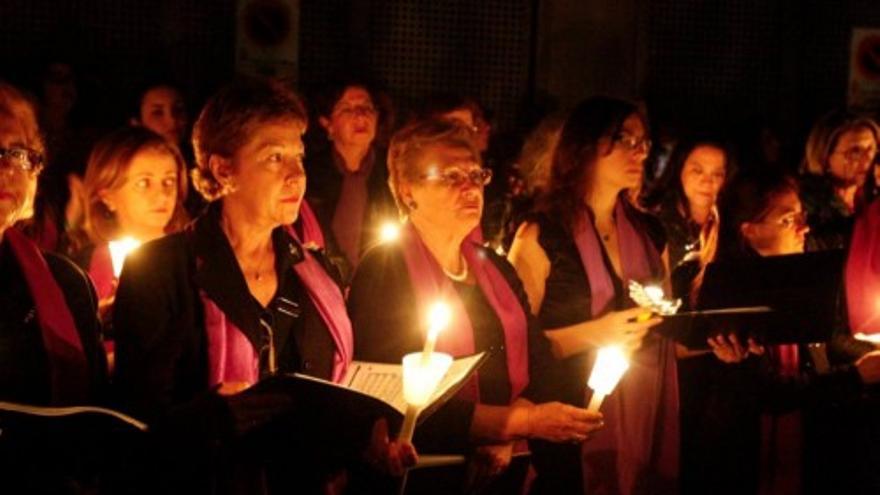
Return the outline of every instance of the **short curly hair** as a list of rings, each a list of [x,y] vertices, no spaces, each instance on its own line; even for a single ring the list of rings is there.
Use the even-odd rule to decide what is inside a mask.
[[[307,126],[307,114],[300,98],[285,83],[276,80],[256,78],[242,78],[221,88],[206,103],[194,125],[192,139],[197,167],[191,172],[194,188],[209,202],[218,199],[230,191],[215,178],[209,167],[210,156],[215,155],[229,158],[250,139],[255,128],[268,122],[291,121],[300,126],[301,133]]]
[[[409,208],[401,199],[399,193],[399,188],[402,181],[413,180],[419,172],[418,167],[429,149],[439,146],[468,149],[479,164],[483,163],[471,130],[459,122],[439,119],[428,119],[413,122],[396,132],[392,138],[388,152],[387,163],[389,173],[388,184],[401,216],[409,215]]]

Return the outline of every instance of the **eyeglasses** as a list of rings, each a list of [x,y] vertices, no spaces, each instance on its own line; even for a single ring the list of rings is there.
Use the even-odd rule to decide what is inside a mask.
[[[371,117],[377,115],[377,110],[375,106],[371,105],[357,105],[353,106],[342,106],[334,109],[333,114],[338,116],[351,117],[358,115],[362,115],[367,117]]]
[[[9,148],[0,148],[0,163],[13,164],[23,171],[31,173],[38,172],[42,169],[44,161],[43,155],[36,151],[25,147],[13,147]]]
[[[784,229],[798,228],[807,225],[807,216],[805,212],[790,213],[772,223],[777,225]]]
[[[626,150],[631,151],[641,150],[643,146],[645,152],[649,152],[651,148],[652,144],[651,140],[646,136],[642,136],[641,138],[625,133],[620,133],[614,137],[614,141],[622,145]]]
[[[455,188],[461,187],[468,183],[478,186],[484,186],[490,183],[493,175],[492,170],[484,168],[478,168],[467,171],[463,169],[451,167],[447,168],[440,172],[435,171],[421,175],[421,179],[429,181],[436,181],[448,186]]]
[[[843,155],[846,161],[851,163],[864,160],[873,161],[877,156],[877,148],[855,146],[845,150],[835,152]]]

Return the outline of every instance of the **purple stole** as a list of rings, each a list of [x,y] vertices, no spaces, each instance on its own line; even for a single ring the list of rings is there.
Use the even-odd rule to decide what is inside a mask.
[[[604,400],[601,410],[605,417],[605,427],[583,445],[583,463],[587,494],[666,493],[671,482],[673,488],[678,476],[679,432],[677,371],[674,343],[648,335],[642,347],[631,358],[631,366],[613,393]],[[624,284],[631,279],[644,283],[656,280],[664,273],[661,258],[649,237],[633,225],[627,215],[623,200],[619,197],[615,210],[616,227]],[[612,279],[602,257],[603,249],[589,212],[585,208],[582,222],[573,237],[588,279],[591,295],[591,314],[594,319],[611,310],[614,294]],[[646,478],[655,482],[645,485]]]
[[[880,201],[875,200],[861,214],[855,223],[846,265],[845,279],[849,321],[851,332],[871,334],[880,332],[880,307],[877,299],[880,294]]]
[[[425,315],[431,304],[440,299],[450,306],[452,319],[448,327],[439,335],[436,349],[458,358],[475,353],[474,330],[463,303],[448,277],[444,275],[441,268],[423,242],[410,222],[402,228],[400,241],[410,280],[414,290],[419,315]],[[498,317],[503,327],[509,380],[511,388],[511,402],[518,397],[529,382],[528,367],[527,317],[519,300],[500,271],[472,241],[465,239],[461,247],[470,271],[474,274],[477,284]],[[479,402],[478,379],[472,378],[459,394],[462,399]],[[419,319],[416,331],[426,332],[426,322]]]
[[[53,404],[72,404],[85,402],[88,398],[89,380],[88,365],[74,320],[61,289],[52,275],[46,261],[35,244],[14,228],[10,228],[3,234],[17,260],[35,304],[37,318],[41,331],[43,343],[47,354],[50,371],[51,395]]]
[[[89,262],[88,273],[95,287],[97,295],[99,300],[106,299],[114,294],[114,282],[116,278],[113,271],[112,260],[109,248],[109,244],[105,243],[95,247]]]
[[[322,230],[316,216],[307,201],[303,199],[299,212],[303,234],[301,241],[303,245],[315,244],[318,248],[325,248],[326,245]]]
[[[245,335],[204,292],[199,291],[205,314],[205,324],[208,340],[209,384],[214,386],[224,382],[242,382],[254,385],[259,379],[259,355]],[[335,346],[332,380],[337,383],[342,379],[353,354],[353,335],[342,292],[333,279],[328,275],[319,261],[312,256],[307,249],[303,249],[304,260],[294,265],[293,269],[306,289],[310,299],[324,322],[333,339]],[[285,231],[295,239],[296,235],[292,228],[288,226]]]

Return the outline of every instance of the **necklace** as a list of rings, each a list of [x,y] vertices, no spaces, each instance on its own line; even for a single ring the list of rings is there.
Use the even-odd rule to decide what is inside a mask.
[[[463,282],[467,279],[468,275],[468,266],[464,258],[460,256],[460,260],[463,268],[460,273],[455,274],[448,271],[444,268],[442,268],[445,275],[455,282]]]

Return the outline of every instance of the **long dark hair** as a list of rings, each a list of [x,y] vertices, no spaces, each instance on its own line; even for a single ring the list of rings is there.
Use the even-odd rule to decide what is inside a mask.
[[[565,229],[570,232],[574,230],[578,218],[577,213],[590,183],[590,173],[600,155],[599,143],[602,138],[613,138],[621,131],[624,121],[632,115],[638,115],[647,130],[647,121],[635,104],[623,100],[607,97],[592,97],[578,104],[569,114],[563,126],[551,163],[550,177],[546,190],[538,199],[537,210],[560,220]]]
[[[688,137],[678,142],[673,149],[668,162],[661,175],[644,197],[643,204],[646,208],[655,208],[666,202],[670,202],[684,214],[686,218],[690,218],[690,206],[685,194],[681,180],[682,171],[686,162],[695,149],[702,147],[710,147],[718,149],[724,153],[726,181],[732,176],[736,169],[730,145],[718,138],[710,135],[697,135]]]

